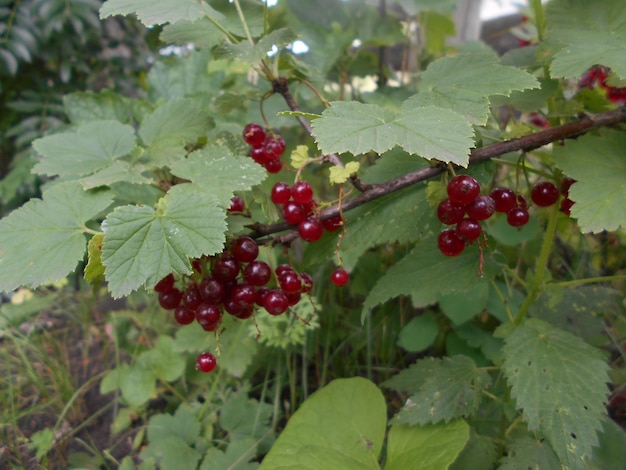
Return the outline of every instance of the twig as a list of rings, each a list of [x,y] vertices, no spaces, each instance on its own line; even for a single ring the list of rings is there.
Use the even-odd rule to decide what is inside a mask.
[[[550,143],[578,137],[590,131],[604,127],[612,127],[626,122],[626,107],[591,116],[586,115],[575,121],[507,141],[493,144],[472,150],[470,156],[470,164],[476,164],[510,152],[527,152],[541,147]],[[356,197],[342,201],[341,211],[345,212],[371,201],[433,177],[445,171],[447,167],[444,165],[435,167],[424,168],[404,175],[398,178],[390,180],[385,183],[366,185],[364,191]],[[250,237],[257,238],[295,228],[285,222],[270,225],[256,224],[249,226],[254,232]],[[283,243],[288,243],[297,238],[297,231],[293,231],[275,238],[268,238],[261,242],[278,244]],[[318,215],[321,220],[330,218],[340,214],[339,204],[323,209]]]

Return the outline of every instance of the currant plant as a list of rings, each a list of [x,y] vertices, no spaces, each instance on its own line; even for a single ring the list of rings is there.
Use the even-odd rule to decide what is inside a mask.
[[[610,270],[584,266],[571,247],[593,251],[598,234],[610,234],[621,248],[626,220],[625,163],[626,12],[620,0],[570,0],[532,1],[524,46],[501,57],[479,42],[445,48],[440,26],[449,24],[456,2],[402,1],[394,15],[383,15],[367,1],[323,0],[313,16],[303,2],[286,0],[273,7],[258,1],[106,0],[100,16],[134,15],[147,26],[158,27],[163,44],[180,47],[178,56],[157,59],[147,78],[145,100],[112,94],[70,95],[63,104],[70,123],[32,143],[39,160],[32,171],[46,180],[41,199],[33,199],[0,221],[0,289],[9,292],[21,286],[35,287],[68,276],[86,256],[85,281],[117,298],[146,291],[179,329],[159,345],[193,357],[192,369],[209,375],[212,396],[225,373],[241,377],[248,366],[265,358],[260,346],[285,349],[298,344],[306,357],[306,338],[337,313],[337,302],[354,311],[369,328],[381,316],[400,327],[391,331],[395,361],[366,367],[368,378],[340,378],[309,398],[293,415],[270,450],[251,442],[248,453],[233,441],[218,455],[201,455],[191,440],[176,442],[206,468],[220,458],[227,466],[250,456],[264,457],[260,468],[296,467],[309,457],[320,468],[410,468],[415,461],[433,468],[564,468],[608,468],[611,441],[626,444],[624,433],[607,417],[606,404],[624,390],[623,263]],[[128,404],[138,407],[148,401],[157,381],[174,381],[184,374],[180,365],[175,374],[143,370],[151,389],[133,398],[134,367],[121,368],[106,378],[106,391],[119,388]],[[417,41],[422,49],[408,49],[422,69],[391,71],[373,49]],[[380,386],[403,398],[389,423]],[[292,51],[297,38],[311,47],[302,57]],[[376,75],[371,92],[356,79]],[[145,350],[140,356],[146,364],[161,364]],[[601,295],[616,301],[598,311]]]

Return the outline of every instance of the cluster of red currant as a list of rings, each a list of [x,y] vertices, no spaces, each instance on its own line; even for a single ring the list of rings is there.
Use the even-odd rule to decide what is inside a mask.
[[[578,81],[578,88],[587,88],[592,89],[596,86],[599,86],[606,91],[606,98],[615,104],[622,105],[626,104],[626,87],[624,88],[613,87],[607,84],[607,79],[611,70],[607,67],[601,66],[596,66],[584,73]]]
[[[465,247],[477,239],[483,232],[480,222],[489,219],[494,213],[498,212],[506,214],[508,224],[519,229],[528,223],[529,219],[528,205],[524,197],[505,187],[497,187],[492,190],[489,195],[480,195],[481,188],[479,182],[470,175],[458,175],[451,179],[447,187],[448,198],[441,201],[437,209],[438,218],[443,224],[457,227],[444,229],[438,236],[438,247],[445,256],[456,256],[462,253]],[[546,207],[556,203],[559,198],[559,191],[553,183],[545,181],[534,185],[531,192],[531,199],[537,206]]]
[[[251,146],[249,153],[250,157],[257,163],[265,167],[269,173],[277,173],[281,170],[283,165],[280,159],[285,150],[285,140],[279,135],[274,133],[268,134],[265,128],[255,123],[249,123],[244,127],[243,134],[244,141]]]
[[[560,188],[561,193],[563,196],[560,207],[562,212],[564,212],[567,216],[571,216],[571,208],[575,203],[569,197],[569,190],[572,185],[577,181],[571,178],[566,177],[562,180]]]
[[[313,286],[313,280],[308,273],[298,273],[291,265],[285,264],[279,266],[274,270],[264,261],[257,260],[259,248],[255,240],[246,236],[242,236],[231,242],[230,249],[217,256],[197,259],[193,262],[194,271],[190,276],[186,276],[177,283],[173,274],[169,274],[155,285],[154,289],[158,294],[158,301],[164,309],[173,310],[176,322],[182,325],[192,324],[196,320],[205,331],[215,331],[221,323],[224,312],[243,320],[252,316],[256,306],[262,307],[270,314],[276,316],[285,313],[289,308],[299,302],[302,294],[309,293]],[[206,366],[206,352],[197,357],[197,369],[206,372],[212,370],[215,366]],[[271,280],[275,279],[275,287],[267,287]]]

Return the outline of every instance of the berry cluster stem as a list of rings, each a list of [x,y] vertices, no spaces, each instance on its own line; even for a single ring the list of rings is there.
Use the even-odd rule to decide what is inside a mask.
[[[534,273],[530,281],[527,295],[518,312],[514,320],[514,324],[518,325],[522,322],[532,304],[542,292],[544,287],[544,278],[548,267],[549,257],[551,252],[556,231],[559,214],[559,204],[554,204],[550,210],[547,227],[542,243],[540,252],[536,262]]]

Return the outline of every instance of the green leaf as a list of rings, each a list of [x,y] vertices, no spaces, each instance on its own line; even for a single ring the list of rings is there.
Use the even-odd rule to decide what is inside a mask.
[[[155,181],[141,174],[146,170],[146,167],[140,164],[134,164],[127,162],[118,160],[113,162],[107,167],[97,171],[92,175],[80,179],[79,181],[85,189],[91,189],[103,186],[110,186],[116,183],[125,182],[131,184],[150,184]]]
[[[499,454],[498,446],[494,439],[476,434],[472,429],[470,433],[470,438],[465,447],[454,462],[449,468],[451,470],[463,470],[471,468],[473,470],[492,470],[497,462]]]
[[[286,426],[261,464],[261,469],[293,468],[316,470],[325,469],[359,470],[378,469],[378,456],[381,450],[386,426],[386,407],[383,395],[375,385],[363,378],[336,379],[309,397],[288,421]]]
[[[604,403],[607,397],[608,367],[599,351],[588,345],[580,338],[556,328],[540,320],[530,319],[505,338],[503,370],[511,387],[511,395],[516,401],[531,431],[538,430],[546,437],[562,463],[574,469],[586,469],[585,461],[591,456],[592,447],[598,444],[597,431],[602,427],[602,417],[605,412]]]
[[[189,405],[183,405],[178,406],[174,415],[164,414],[158,414],[151,417],[147,427],[148,439],[150,443],[158,446],[160,442],[166,440],[172,435],[178,437],[185,443],[189,445],[194,445],[201,432],[201,424],[199,423],[195,414]]]
[[[74,270],[78,262],[83,259],[87,242],[85,235],[85,223],[113,203],[109,191],[97,191],[85,192],[79,184],[67,182],[58,184],[45,191],[42,199],[32,199],[0,221],[0,291],[10,291],[22,285],[35,287],[50,281],[58,281]]]
[[[174,349],[174,339],[168,336],[163,335],[159,337],[155,346],[149,350],[141,354],[140,358],[150,367],[155,376],[159,379],[170,382],[174,381],[181,377],[185,369],[186,362],[184,356],[176,353]]]
[[[457,420],[450,423],[422,426],[393,425],[389,431],[388,444],[388,450],[386,470],[403,470],[415,467],[415,463],[419,462],[419,468],[425,470],[432,470],[447,469],[454,461],[465,446],[469,438],[470,428],[464,420]]]
[[[165,139],[178,139],[181,143],[194,142],[199,137],[206,134],[212,123],[202,100],[187,98],[171,99],[158,107],[151,113],[144,117],[138,132],[144,143],[150,145]]]
[[[231,442],[247,438],[252,438],[254,442],[260,442],[265,438],[273,437],[272,433],[267,433],[270,429],[270,420],[273,410],[272,404],[264,403],[260,403],[254,399],[249,399],[247,395],[247,390],[243,389],[232,395],[220,410],[220,426],[229,433]]]
[[[264,36],[255,44],[251,44],[248,42],[241,42],[236,44],[230,43],[224,43],[217,47],[214,53],[216,58],[221,59],[237,60],[246,64],[253,66],[257,64],[275,47],[280,49],[296,39],[297,35],[288,28],[281,28],[270,33]]]
[[[321,150],[326,154],[350,152],[355,155],[371,152],[383,153],[398,145],[410,153],[417,154],[426,159],[435,159],[467,166],[469,159],[469,150],[473,143],[473,132],[466,120],[453,111],[432,106],[420,107],[403,106],[399,114],[374,104],[365,104],[357,102],[334,102],[322,113],[322,117],[313,121],[314,136]]]
[[[471,319],[485,308],[487,304],[489,296],[489,283],[484,283],[476,286],[470,291],[459,292],[444,296],[439,301],[439,306],[445,315],[457,326],[463,324]]]
[[[127,294],[143,285],[151,286],[170,273],[191,274],[190,258],[198,258],[203,255],[213,255],[222,249],[225,239],[224,234],[226,230],[225,213],[215,198],[195,190],[193,184],[180,184],[173,187],[164,198],[159,201],[158,210],[143,206],[125,206],[119,207],[109,214],[101,226],[105,234],[102,256],[106,276],[112,295],[117,298]]]
[[[598,0],[591,2],[584,0],[552,0],[546,8],[547,40],[560,45],[554,56],[551,66],[552,75],[558,77],[577,78],[594,65],[601,64],[609,67],[622,79],[626,78],[626,58],[623,47],[626,42],[626,12],[622,0]]]
[[[45,175],[78,176],[88,175],[112,165],[114,161],[129,154],[135,145],[135,133],[132,127],[112,120],[90,122],[79,127],[76,132],[66,132],[52,135],[38,139],[33,142],[33,147],[43,158],[32,170],[37,173]]]
[[[351,175],[356,173],[360,167],[360,163],[352,161],[346,164],[344,168],[334,166],[330,168],[330,184],[343,184],[349,179]]]
[[[123,397],[130,406],[134,407],[138,407],[146,403],[153,395],[156,389],[156,378],[150,369],[140,362],[136,362],[131,366],[124,364],[119,369],[119,385]]]
[[[407,351],[412,352],[419,352],[424,350],[431,346],[437,337],[439,330],[439,325],[433,315],[426,314],[414,318],[405,325],[400,332],[398,341],[398,345]]]
[[[470,248],[460,255],[455,257],[446,257],[436,249],[436,242],[433,237],[426,237],[413,250],[395,265],[387,270],[384,275],[380,278],[364,302],[364,311],[400,295],[410,295],[415,306],[425,306],[435,303],[444,296],[474,288],[488,281],[487,277],[478,275],[479,261],[477,253]]]
[[[104,266],[102,265],[101,254],[103,240],[104,234],[97,234],[90,239],[88,243],[88,262],[84,271],[84,277],[87,282],[95,288],[99,287],[105,279],[104,274]]]
[[[171,165],[172,173],[182,178],[188,179],[195,183],[198,191],[202,191],[216,198],[223,207],[228,207],[235,191],[245,191],[262,182],[267,177],[267,172],[260,166],[247,157],[233,155],[228,148],[213,145],[193,152],[185,159]]]
[[[242,470],[254,470],[258,468],[259,464],[255,462],[249,462],[250,458],[255,456],[257,449],[257,445],[254,439],[249,438],[245,438],[230,443],[225,452],[215,448],[211,448],[206,452],[205,457],[199,470],[231,469]]]
[[[421,76],[422,80],[419,85],[418,93],[405,102],[405,108],[412,108],[432,105],[453,110],[462,115],[473,124],[482,125],[486,123],[489,111],[489,95],[501,95],[508,96],[514,90],[521,90],[540,87],[536,78],[524,71],[514,67],[500,65],[498,58],[493,51],[485,48],[449,57],[444,57],[431,63],[427,69]]]
[[[202,94],[208,94],[215,90],[215,84],[208,73],[208,69],[211,58],[209,51],[194,51],[182,57],[173,56],[165,60],[156,62],[148,74],[148,83],[154,95],[166,101],[192,96],[198,96]]]
[[[196,48],[200,49],[205,48],[209,49],[221,43],[225,38],[224,33],[217,28],[209,19],[202,17],[193,21],[185,20],[178,21],[174,24],[169,24],[163,27],[160,38],[164,43],[175,44],[182,46],[192,43]]]
[[[149,445],[141,452],[140,457],[144,460],[153,458],[160,463],[159,468],[164,469],[191,470],[196,470],[198,463],[203,455],[195,449],[191,447],[179,437],[175,436],[170,437],[160,440],[158,445]]]
[[[605,417],[603,420],[603,429],[599,436],[599,445],[593,449],[593,456],[590,468],[593,470],[599,470],[610,469],[612,465],[623,460],[624,450],[626,447],[626,432],[612,419]]]
[[[626,161],[623,150],[626,146],[626,135],[622,132],[605,130],[602,135],[585,135],[573,141],[569,141],[563,146],[555,146],[553,159],[557,166],[566,174],[578,181],[570,188],[569,198],[576,202],[570,211],[583,232],[600,232],[604,230],[611,231],[626,227],[626,175]]]
[[[39,460],[44,458],[52,448],[55,444],[55,440],[54,431],[49,428],[45,428],[32,434],[31,439],[31,443],[27,446],[31,449],[36,451],[36,458]]]
[[[545,470],[561,470],[563,467],[554,452],[547,443],[539,441],[528,436],[521,436],[513,439],[507,445],[507,455],[500,460],[499,470],[525,470],[529,468]]]
[[[123,123],[129,123],[132,116],[128,105],[125,98],[109,90],[105,89],[97,93],[93,92],[75,92],[63,96],[63,103],[65,112],[73,123],[80,125],[94,121],[107,120],[114,120]]]
[[[478,369],[473,360],[465,356],[458,355],[453,357],[447,357],[442,359],[428,358],[421,360],[384,383],[385,387],[400,391],[405,391],[412,394],[404,406],[394,419],[395,422],[413,425],[417,424],[436,423],[443,421],[448,422],[456,418],[470,416],[478,409],[482,396],[482,391],[490,385],[491,379],[486,371]]]
[[[216,11],[203,0],[107,0],[100,9],[100,18],[102,19],[115,15],[124,15],[135,14],[139,20],[147,26],[151,26],[156,24],[175,23],[181,20],[194,20],[206,16],[213,19],[218,23],[224,19],[223,15]]]

